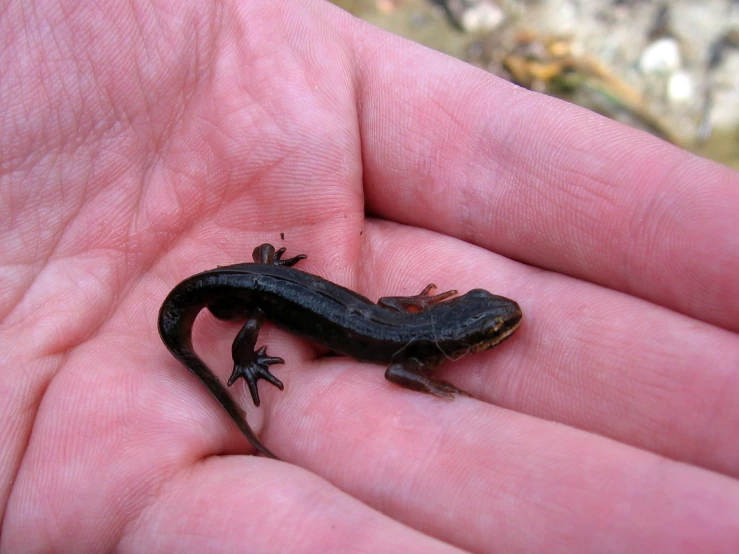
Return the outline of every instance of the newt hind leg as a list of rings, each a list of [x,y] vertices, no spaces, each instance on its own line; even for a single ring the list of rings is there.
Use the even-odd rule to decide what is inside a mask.
[[[233,342],[232,347],[232,355],[234,363],[233,371],[227,383],[230,387],[240,376],[245,379],[255,406],[260,406],[260,402],[257,383],[260,379],[264,379],[279,389],[284,391],[284,384],[270,372],[269,365],[285,363],[283,359],[278,357],[271,357],[266,354],[266,346],[255,350],[256,341],[260,329],[264,321],[264,313],[259,308],[254,308]]]
[[[212,302],[208,307],[215,317],[222,320],[232,320],[247,317],[246,321],[233,342],[232,347],[232,354],[234,365],[232,373],[227,383],[229,387],[241,377],[245,379],[255,406],[260,406],[260,401],[258,389],[258,381],[262,379],[270,383],[279,389],[284,391],[284,384],[268,369],[272,364],[284,364],[283,358],[267,356],[266,347],[256,348],[256,343],[258,334],[264,321],[264,314],[262,310],[251,304],[229,298]],[[255,248],[252,254],[253,262],[258,263],[281,266],[292,266],[308,256],[303,254],[285,259],[281,259],[287,248],[275,249],[273,245],[266,243]]]
[[[469,394],[459,389],[450,383],[442,380],[433,378],[429,374],[432,368],[414,359],[401,363],[397,363],[389,366],[385,373],[385,377],[389,381],[409,389],[434,395],[442,398],[453,399],[455,395],[470,396]]]
[[[307,257],[304,253],[287,259],[281,259],[286,250],[285,246],[276,251],[274,246],[268,243],[265,243],[255,248],[252,254],[253,262],[271,265],[286,266],[290,267],[296,264],[301,260]]]

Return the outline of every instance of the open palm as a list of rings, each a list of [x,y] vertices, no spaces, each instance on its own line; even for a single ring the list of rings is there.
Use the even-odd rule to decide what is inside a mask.
[[[471,67],[374,29],[318,0],[299,2],[89,4],[11,2],[0,20],[2,49],[0,173],[1,398],[0,457],[3,510],[0,551],[284,551],[309,552],[724,551],[739,547],[739,279],[739,177],[730,171],[577,108],[522,90]],[[438,375],[474,395],[451,402],[407,391],[383,380],[383,367],[332,356],[267,324],[258,343],[287,362],[274,368],[286,391],[261,384],[262,409],[254,410],[241,383],[231,388],[263,441],[289,464],[258,457],[203,386],[165,350],[156,331],[157,310],[170,288],[196,271],[249,260],[252,249],[263,241],[309,257],[298,266],[373,298],[415,294],[432,281],[442,290],[484,288],[519,301],[525,320],[517,336],[498,348],[441,366]],[[203,314],[195,325],[195,347],[224,381],[230,372],[230,343],[238,327]]]

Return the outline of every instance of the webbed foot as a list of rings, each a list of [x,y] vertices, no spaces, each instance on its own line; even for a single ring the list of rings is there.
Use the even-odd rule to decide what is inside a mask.
[[[274,364],[284,364],[284,359],[277,357],[271,357],[266,355],[266,347],[262,347],[244,359],[235,360],[234,369],[227,383],[229,387],[240,377],[244,378],[247,384],[255,406],[260,407],[260,402],[257,383],[261,378],[275,386],[280,390],[284,390],[284,386],[282,382],[270,372],[269,367]]]

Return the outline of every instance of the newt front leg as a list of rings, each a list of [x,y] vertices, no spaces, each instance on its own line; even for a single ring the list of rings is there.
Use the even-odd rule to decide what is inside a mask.
[[[470,396],[469,394],[459,389],[450,383],[442,380],[431,377],[430,373],[437,364],[425,364],[415,359],[411,359],[401,363],[397,363],[389,366],[385,373],[385,377],[389,381],[414,391],[422,392],[445,398],[452,399],[457,395]]]

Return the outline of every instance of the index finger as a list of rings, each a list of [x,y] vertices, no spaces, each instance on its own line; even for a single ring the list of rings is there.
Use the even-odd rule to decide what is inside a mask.
[[[418,47],[392,48],[392,60],[374,55],[378,42],[368,37],[359,53],[365,76],[359,102],[367,209],[385,218],[440,231],[528,263],[567,274],[637,296],[731,330],[739,330],[739,186],[739,175],[726,168],[692,155],[651,136],[572,105],[522,89],[462,63]],[[382,36],[383,49],[396,40]]]

